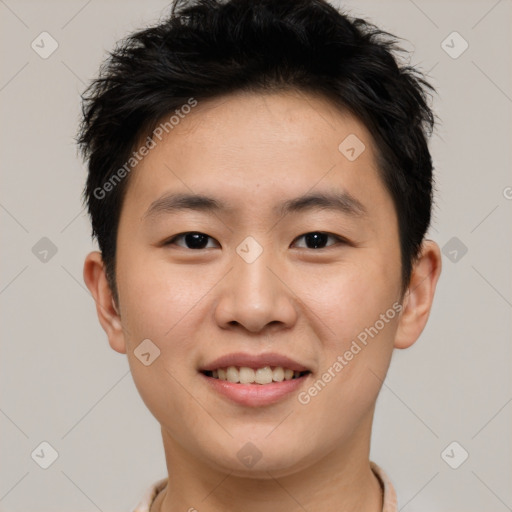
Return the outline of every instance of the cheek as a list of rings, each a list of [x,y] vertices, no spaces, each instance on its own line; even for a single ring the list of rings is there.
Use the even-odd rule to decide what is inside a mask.
[[[373,406],[390,363],[398,320],[399,305],[396,301],[395,289],[398,285],[380,272],[379,267],[367,264],[364,268],[341,273],[327,284],[317,288],[315,297],[310,303],[315,313],[329,329],[323,329],[320,369],[315,379],[299,400],[310,418],[323,418],[322,423],[316,427],[333,436],[343,436],[357,427],[358,421],[369,413]],[[326,419],[325,414],[326,409],[330,411]],[[352,411],[348,418],[346,411]],[[339,429],[343,423],[346,429]]]
[[[190,338],[190,320],[194,315],[198,305],[215,283],[210,283],[208,278],[196,269],[173,266],[164,261],[147,261],[143,264],[134,258],[130,261],[124,261],[119,257],[118,286],[123,315],[123,322],[131,344],[138,343],[145,337],[156,341],[158,345],[174,351],[172,340],[179,336],[180,340],[179,347],[186,348],[186,343]]]
[[[296,288],[298,295],[307,298],[304,302],[325,324],[327,336],[336,348],[340,348],[339,344],[355,337],[366,327],[373,325],[378,320],[380,315],[386,312],[398,298],[399,282],[399,269],[379,259],[362,256],[351,263],[331,269],[328,273],[321,271],[316,275],[312,272],[308,274],[306,279],[297,280]],[[392,268],[392,273],[385,269]]]
[[[138,264],[134,262],[129,266],[124,262],[120,268],[119,289],[123,315],[123,325],[128,348],[127,353],[133,380],[144,403],[158,421],[168,424],[172,427],[178,428],[179,424],[174,425],[170,418],[186,414],[191,422],[195,421],[195,417],[200,411],[191,404],[190,395],[184,391],[183,383],[188,381],[193,370],[190,361],[197,342],[198,306],[212,285],[197,272],[188,272],[180,268],[180,272],[172,271],[169,263],[148,262],[144,265]],[[157,348],[157,355],[148,366],[139,359],[141,342],[148,338]],[[155,349],[150,345],[150,353]],[[183,434],[175,432],[176,436]]]

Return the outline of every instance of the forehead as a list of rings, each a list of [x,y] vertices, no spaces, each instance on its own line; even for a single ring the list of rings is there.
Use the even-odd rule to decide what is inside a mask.
[[[156,141],[158,145],[175,145],[184,150],[201,146],[211,151],[215,145],[219,151],[232,150],[232,156],[236,157],[237,150],[243,150],[244,155],[258,153],[259,158],[264,159],[266,155],[273,159],[279,158],[279,154],[275,150],[280,148],[284,158],[289,158],[290,149],[299,154],[305,151],[323,149],[335,154],[340,150],[339,145],[348,135],[358,145],[357,139],[364,144],[367,162],[374,160],[374,143],[371,135],[363,124],[349,112],[322,96],[293,90],[271,93],[239,92],[211,99],[199,101],[193,109],[188,109],[186,114],[163,116],[157,127],[161,134],[160,140]],[[168,122],[172,117],[172,127]],[[361,150],[362,145],[355,149]]]
[[[295,197],[316,190],[325,191],[330,186],[355,198],[356,193],[386,193],[379,177],[373,139],[364,125],[352,115],[339,109],[327,99],[297,91],[288,91],[270,94],[238,93],[200,102],[186,114],[176,117],[171,129],[164,130],[160,140],[154,137],[155,145],[132,172],[126,200],[130,196],[148,209],[157,198],[170,191],[203,194],[226,199],[234,208],[247,206],[248,192],[252,201],[282,203],[286,197]],[[158,126],[162,126],[170,116],[165,116]]]

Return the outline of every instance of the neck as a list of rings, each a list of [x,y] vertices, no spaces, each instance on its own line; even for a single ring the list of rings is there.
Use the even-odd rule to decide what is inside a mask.
[[[174,512],[178,511],[219,512],[229,510],[243,510],[247,512],[266,512],[270,509],[285,510],[292,512],[302,512],[307,509],[322,512],[382,512],[382,486],[369,465],[369,441],[371,427],[362,430],[344,446],[339,447],[305,468],[284,476],[279,476],[270,471],[257,478],[236,476],[230,471],[221,471],[203,463],[186,451],[162,427],[162,433],[169,476],[168,484],[155,501],[150,512]]]

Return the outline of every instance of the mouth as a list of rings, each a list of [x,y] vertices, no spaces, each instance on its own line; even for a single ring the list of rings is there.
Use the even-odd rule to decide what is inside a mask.
[[[262,407],[272,405],[291,397],[307,384],[312,370],[284,355],[273,353],[254,355],[243,353],[236,353],[223,356],[198,369],[199,373],[208,387],[214,394],[240,406],[249,407]]]
[[[254,368],[245,366],[227,366],[229,367],[218,368],[214,370],[203,370],[201,373],[208,377],[223,381],[227,381],[232,383],[265,385],[298,379],[311,373],[309,370],[301,371],[294,370],[290,368],[285,368],[281,366],[266,366],[258,368]]]

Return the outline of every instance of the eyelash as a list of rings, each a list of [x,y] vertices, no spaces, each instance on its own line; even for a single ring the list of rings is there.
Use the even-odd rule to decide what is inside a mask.
[[[307,235],[312,234],[319,234],[326,235],[331,238],[335,239],[337,243],[329,245],[325,247],[318,249],[310,249],[308,250],[319,251],[329,249],[329,248],[339,244],[350,245],[350,242],[343,238],[337,235],[331,233],[320,231],[313,231],[302,234],[294,240],[294,241],[299,239]],[[181,233],[164,242],[163,246],[175,245],[176,240],[185,236],[188,234],[197,234],[204,235],[210,239],[215,240],[207,234],[201,232],[193,231]],[[179,247],[193,251],[199,251],[205,249],[192,249],[187,247],[177,246]],[[302,248],[308,249],[306,246]]]

